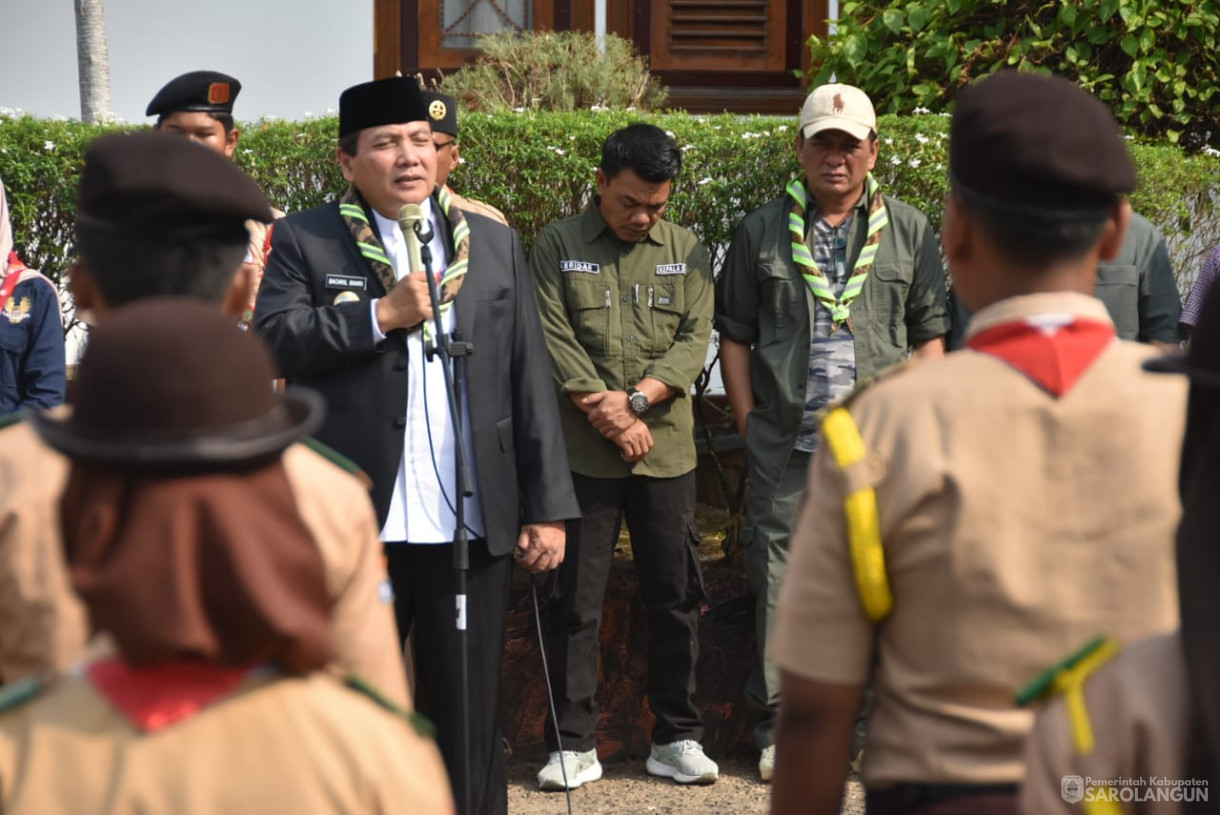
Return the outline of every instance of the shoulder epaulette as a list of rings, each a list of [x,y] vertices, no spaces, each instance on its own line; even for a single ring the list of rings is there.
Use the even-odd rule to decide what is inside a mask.
[[[1065,659],[1043,672],[1017,694],[1016,701],[1020,707],[1050,695],[1063,695],[1075,748],[1079,755],[1086,756],[1093,752],[1095,740],[1084,696],[1084,685],[1091,674],[1119,653],[1120,647],[1116,641],[1106,636],[1098,636]]]
[[[430,721],[416,711],[406,711],[385,696],[377,689],[361,677],[354,675],[349,675],[345,681],[346,687],[359,693],[374,701],[379,707],[401,718],[412,726],[414,730],[422,736],[429,738],[435,738],[435,727]]]
[[[1065,691],[1063,679],[1070,675],[1082,682],[1121,650],[1116,641],[1104,635],[1099,635],[1071,654],[1043,671],[1016,694],[1016,704],[1020,707],[1025,707],[1037,701]]]
[[[40,695],[49,685],[48,681],[35,677],[27,677],[0,685],[0,712],[6,712],[18,708]]]
[[[4,429],[18,424],[23,421],[23,414],[20,412],[16,412],[6,415],[0,416],[0,429]]]
[[[366,482],[371,486],[370,480],[361,468],[353,461],[337,451],[312,437],[306,436],[301,439],[302,443],[321,456],[345,471]]]
[[[894,600],[888,578],[881,535],[880,520],[875,492],[871,483],[863,483],[850,490],[843,501],[847,533],[847,541],[860,602],[868,618],[875,624],[885,619],[893,610]],[[865,460],[868,452],[850,411],[842,405],[837,405],[820,417],[820,428],[822,437],[830,451],[837,467],[845,473]]]

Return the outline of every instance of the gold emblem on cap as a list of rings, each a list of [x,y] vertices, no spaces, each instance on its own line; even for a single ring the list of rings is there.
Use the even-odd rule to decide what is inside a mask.
[[[334,305],[350,302],[359,302],[359,296],[353,291],[342,291],[334,297],[333,302]]]
[[[439,121],[444,119],[447,113],[447,107],[443,101],[439,100],[435,100],[430,103],[428,110],[430,117],[434,120]]]

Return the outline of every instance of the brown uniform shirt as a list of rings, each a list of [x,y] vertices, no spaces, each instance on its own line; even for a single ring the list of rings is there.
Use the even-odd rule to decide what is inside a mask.
[[[824,445],[813,460],[806,499],[797,526],[772,649],[783,669],[827,683],[864,683],[876,644],[876,704],[861,771],[866,785],[879,789],[896,783],[1011,783],[1023,777],[1022,747],[1034,714],[1015,708],[1014,693],[1040,671],[1100,632],[1128,641],[1174,629],[1177,621],[1173,534],[1180,510],[1175,488],[1187,393],[1185,380],[1143,373],[1138,366],[1152,349],[1113,340],[1066,394],[1056,399],[997,357],[970,350],[908,367],[859,392],[848,404],[870,455],[844,475]],[[849,483],[875,486],[885,559],[895,604],[892,614],[875,629],[860,607],[846,537],[843,499]],[[977,313],[970,333],[1035,315],[1064,313],[1108,323],[1105,307],[1094,298],[1064,293],[1011,298]]]
[[[252,677],[234,694],[181,721],[152,733],[141,732],[124,717],[83,677],[65,678],[30,702],[0,714],[0,792],[7,815],[116,815],[139,812],[151,815],[229,815],[281,813],[296,815],[453,813],[454,809],[440,754],[431,740],[420,735],[402,718],[321,673],[306,678]]]
[[[1190,732],[1189,693],[1181,644],[1177,633],[1151,638],[1129,648],[1087,680],[1084,695],[1096,746],[1086,757],[1076,751],[1063,699],[1056,699],[1038,715],[1025,752],[1028,773],[1022,789],[1021,809],[1030,815],[1080,815],[1082,803],[1069,803],[1062,795],[1065,776],[1077,775],[1096,783],[1082,785],[1079,794],[1088,796],[1087,787],[1096,787],[1099,781],[1116,792],[1092,793],[1118,796],[1124,813],[1143,815],[1168,815],[1191,809],[1182,802],[1200,794],[1174,782],[1185,781],[1185,750]],[[1141,780],[1144,784],[1121,784],[1122,780]]]
[[[68,475],[70,461],[42,443],[30,426],[19,424],[0,431],[0,679],[7,681],[51,670],[64,670],[81,658],[89,631],[84,608],[71,590],[63,559],[58,502]],[[300,443],[286,450],[283,460],[300,511],[322,554],[330,596],[335,601],[332,623],[337,660],[333,671],[340,675],[353,673],[365,678],[399,706],[409,707],[401,645],[397,636],[378,531],[369,496],[360,482]]]
[[[508,221],[502,212],[496,208],[484,202],[462,196],[454,193],[452,197],[452,204],[462,210],[478,214],[508,226]]]

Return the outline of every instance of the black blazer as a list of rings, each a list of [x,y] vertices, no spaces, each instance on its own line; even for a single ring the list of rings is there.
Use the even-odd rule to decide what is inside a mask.
[[[407,348],[405,330],[390,331],[384,341],[374,344],[369,301],[385,294],[384,288],[359,252],[334,202],[283,218],[274,225],[270,255],[256,302],[255,329],[269,345],[288,384],[314,388],[325,396],[329,410],[316,438],[354,460],[373,481],[372,497],[379,525],[384,524],[403,450],[407,388]],[[579,516],[563,440],[547,350],[520,239],[514,230],[477,214],[464,214],[470,227],[471,243],[468,272],[455,304],[457,326],[474,347],[466,365],[476,478],[490,553],[501,556],[513,550],[521,524],[562,520]],[[337,294],[354,291],[357,301],[334,304]],[[431,471],[407,477],[436,478]]]

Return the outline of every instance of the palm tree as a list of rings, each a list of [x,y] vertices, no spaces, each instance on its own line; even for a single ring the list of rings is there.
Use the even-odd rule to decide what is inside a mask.
[[[111,117],[108,49],[106,37],[103,0],[74,0],[76,21],[79,81],[82,122],[97,123]]]

